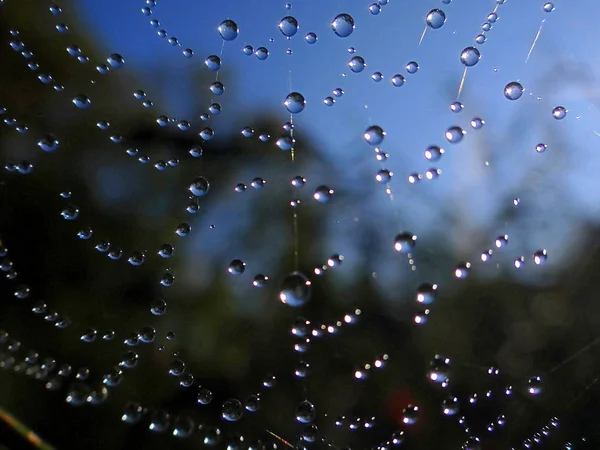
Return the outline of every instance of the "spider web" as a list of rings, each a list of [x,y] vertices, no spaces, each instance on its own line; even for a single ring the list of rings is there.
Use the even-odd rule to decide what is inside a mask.
[[[595,356],[599,308],[595,305],[598,225],[596,100],[594,26],[580,26],[592,2],[436,1],[238,2],[64,2],[60,3],[0,1],[3,36],[0,140],[5,171],[1,171],[0,268],[3,274],[0,346],[0,405],[6,428],[41,448],[29,427],[57,448],[336,448],[596,448],[593,418],[599,367]]]

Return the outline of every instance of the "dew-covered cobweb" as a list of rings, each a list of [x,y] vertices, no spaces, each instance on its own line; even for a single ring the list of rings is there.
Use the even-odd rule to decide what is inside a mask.
[[[600,449],[597,428],[600,333],[600,246],[600,156],[597,5],[590,0],[358,0],[315,1],[63,0],[58,4],[40,0],[0,0],[1,46],[0,293],[0,443],[12,448],[160,449],[173,448],[282,449]]]

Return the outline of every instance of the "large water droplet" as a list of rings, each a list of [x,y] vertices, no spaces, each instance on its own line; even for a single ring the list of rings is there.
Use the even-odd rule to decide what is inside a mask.
[[[298,422],[303,423],[309,423],[313,421],[316,417],[316,410],[314,406],[310,401],[304,400],[298,406],[296,412],[296,418]]]
[[[303,95],[297,92],[292,92],[285,98],[284,105],[290,113],[295,114],[299,113],[304,110],[306,103],[305,99]]]
[[[54,151],[58,148],[60,144],[58,139],[52,135],[51,134],[47,134],[38,141],[38,146],[44,151],[49,152]]]
[[[566,117],[567,113],[567,109],[562,106],[555,106],[557,107],[553,108],[552,113],[553,118],[558,119],[556,120],[561,120]]]
[[[348,66],[352,72],[356,73],[360,73],[361,72],[365,69],[366,65],[365,59],[360,56],[355,56],[349,60]]]
[[[343,13],[336,16],[332,21],[331,26],[336,35],[340,37],[348,37],[353,31],[355,27],[354,19],[349,14]]]
[[[455,144],[460,142],[466,134],[465,130],[458,126],[452,126],[446,131],[445,136],[449,143],[451,143]]]
[[[294,17],[290,16],[285,16],[287,17],[282,18],[279,23],[278,27],[282,34],[288,38],[290,38],[295,35],[298,31],[299,25],[298,27],[298,22]]]
[[[222,22],[218,27],[218,31],[223,40],[230,41],[234,40],[238,35],[239,31],[238,26],[233,20],[227,19]]]
[[[321,203],[326,203],[331,199],[334,194],[334,190],[324,185],[320,185],[322,186],[317,187],[313,195],[314,199]]]
[[[72,101],[75,106],[81,109],[84,109],[90,106],[91,102],[91,101],[86,95],[80,94],[74,97]]]
[[[467,47],[461,52],[460,57],[460,61],[467,67],[471,67],[477,64],[481,57],[480,53],[478,49],[474,47]]]
[[[121,55],[117,53],[113,53],[107,58],[107,62],[112,68],[117,69],[118,69],[124,66],[125,62],[124,58]]]
[[[209,190],[210,186],[208,181],[203,177],[198,177],[190,184],[188,189],[193,195],[197,197],[201,197],[207,194]]]
[[[229,399],[223,403],[222,408],[222,417],[226,420],[232,422],[239,420],[242,416],[244,411],[244,407],[240,401],[236,399]]]
[[[312,289],[310,280],[306,276],[299,272],[293,272],[284,279],[279,294],[279,298],[282,303],[294,307],[302,306],[310,300]]]
[[[505,86],[504,91],[504,96],[509,100],[518,100],[522,95],[524,91],[523,87],[520,83],[516,82],[510,82]]]
[[[394,249],[399,252],[405,254],[409,253],[413,251],[415,247],[417,239],[417,236],[409,232],[403,232],[395,236],[394,243]]]
[[[439,9],[432,9],[426,16],[426,23],[429,28],[433,29],[437,29],[441,28],[444,24],[446,20],[446,16],[443,10]]]
[[[376,146],[380,145],[383,141],[387,133],[381,127],[374,125],[367,128],[363,136],[366,142],[371,145]]]

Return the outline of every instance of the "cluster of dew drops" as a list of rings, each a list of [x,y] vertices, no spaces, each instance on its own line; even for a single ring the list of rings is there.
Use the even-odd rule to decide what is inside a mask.
[[[128,348],[121,359],[94,384],[86,383],[90,376],[89,368],[60,364],[50,356],[44,357],[32,350],[20,360],[16,353],[22,348],[19,341],[0,330],[0,367],[22,373],[44,382],[47,390],[57,390],[64,385],[69,385],[66,401],[73,405],[100,404],[108,397],[110,388],[120,385],[125,371],[136,367],[139,359],[135,346],[156,342],[157,331],[148,326],[125,335],[122,342]],[[134,424],[148,417],[149,429],[156,432],[171,431],[174,436],[186,437],[201,432],[203,444],[214,445],[221,441],[221,430],[217,427],[198,425],[187,415],[173,415],[165,410],[147,407],[137,402],[129,402],[124,409],[121,421]],[[294,338],[293,350],[301,355],[307,352],[313,339],[335,334],[344,326],[355,323],[362,312],[358,308],[337,321],[312,328],[311,322],[302,317],[296,319],[290,331]],[[311,299],[312,286],[309,276],[294,270],[284,278],[278,291],[278,301],[291,307],[301,307]],[[284,134],[274,141],[278,149],[292,151],[295,143],[292,116],[301,113],[307,105],[304,95],[298,92],[289,92],[282,104],[290,114],[290,121],[283,125]],[[212,390],[198,384],[184,361],[175,354],[167,370],[185,389],[197,385],[197,402],[202,406],[214,400]],[[473,394],[469,399],[459,399],[450,395],[440,404],[443,416],[456,416],[467,436],[463,449],[481,449],[480,439],[472,433],[464,416],[459,415],[461,403],[476,404],[479,395]],[[66,89],[48,73],[42,71],[17,30],[11,30],[10,47],[22,55],[41,83],[49,85],[58,93]],[[260,390],[243,400],[231,398],[221,403],[222,419],[232,422],[240,420],[245,412],[256,412],[260,407],[262,395]],[[318,439],[318,428],[312,423],[317,417],[316,407],[305,398],[296,408],[296,421],[306,426],[298,443],[301,447]],[[415,300],[422,309],[414,316],[414,324],[425,324],[438,294],[438,284],[425,282],[418,287]],[[201,199],[210,193],[210,182],[199,175],[187,186],[191,201],[185,210],[191,215],[199,212]],[[433,383],[447,389],[450,377],[450,359],[436,354],[426,376]],[[52,309],[42,301],[35,301],[31,311],[59,329],[72,325],[68,316]],[[389,155],[381,149],[387,133],[379,125],[369,125],[363,135],[364,141],[375,149],[376,159],[383,164]],[[417,235],[402,230],[393,238],[393,249],[411,260],[417,244]],[[336,36],[343,38],[350,36],[355,28],[354,17],[341,12],[331,20],[331,29]],[[384,353],[355,370],[352,377],[357,380],[367,379],[371,371],[385,367],[391,355]],[[116,335],[115,330],[99,330],[91,326],[80,335],[81,342],[112,341]],[[102,63],[96,66],[97,75],[106,75],[125,66],[125,58],[114,52]],[[183,57],[192,58],[195,54],[163,29],[158,18],[149,22],[159,36],[175,47],[182,47]],[[240,31],[235,21],[226,18],[216,29],[224,42],[235,41]],[[441,29],[446,21],[445,11],[435,8],[425,15],[425,31]],[[288,14],[279,21],[278,29],[287,40],[293,38],[299,31],[298,19]],[[488,16],[475,40],[475,45],[482,45],[498,17],[497,10],[506,0],[497,0],[496,8]],[[0,242],[0,269],[10,281],[18,278],[6,246]],[[175,125],[182,133],[194,129],[193,121],[160,115],[155,120],[160,127]],[[466,69],[476,66],[482,54],[476,46],[469,46],[460,51],[459,60]],[[123,249],[107,240],[102,240],[93,247],[115,261],[123,258]],[[502,92],[506,100],[517,101],[526,91],[519,81],[509,81]],[[339,417],[335,426],[372,428],[375,419]],[[508,245],[509,235],[501,235],[481,255],[481,262],[489,262],[495,250],[501,250]],[[54,152],[60,148],[60,138],[47,133],[39,139],[38,145],[43,152]],[[463,127],[452,125],[444,132],[448,144],[459,144],[468,133]],[[315,267],[313,275],[323,275],[328,269],[339,267],[345,257],[335,253],[325,263]],[[334,195],[334,189],[320,184],[311,196],[318,203],[328,203]],[[29,131],[28,126],[7,115],[7,108],[0,108],[4,124],[23,134]],[[527,446],[536,443],[558,426],[558,419],[554,418],[534,436],[523,442]],[[418,420],[419,406],[407,405],[402,414],[402,424],[409,427]],[[241,51],[262,61],[269,57],[268,47],[245,45]],[[35,169],[30,161],[5,164],[5,171],[29,174]],[[439,161],[446,152],[440,145],[432,144],[423,151],[428,162]],[[225,269],[231,276],[240,276],[246,272],[247,264],[241,259],[233,259]],[[440,169],[432,168],[423,174],[411,173],[407,180],[413,184],[424,178],[432,181],[441,175]],[[59,213],[66,221],[79,220],[80,209],[68,202]],[[534,397],[542,392],[542,377],[529,378],[524,390]],[[379,448],[395,447],[404,443],[404,431],[395,431]],[[134,267],[145,263],[148,251],[134,251],[124,259]],[[72,96],[72,103],[78,110],[91,107],[92,99],[83,93]],[[471,270],[472,262],[464,261],[457,264],[453,274],[456,279],[465,279]],[[363,56],[351,56],[348,66],[353,73],[360,73],[367,67]],[[65,50],[82,65],[90,61],[82,49],[73,44]],[[310,374],[310,363],[300,360],[292,372],[296,378],[305,379]],[[375,175],[375,182],[387,186],[395,175],[383,166]],[[165,242],[155,252],[161,259],[169,259],[175,255],[175,245]],[[153,316],[163,316],[167,310],[167,303],[162,299],[155,299],[149,307]],[[203,61],[207,69],[218,74],[222,64],[220,56],[210,55]],[[220,104],[212,101],[206,113],[199,116],[202,123],[223,112]],[[127,148],[126,153],[146,165],[151,159],[137,148]],[[155,105],[140,88],[132,94],[148,110]],[[193,229],[188,222],[182,221],[173,232],[180,238],[188,236]],[[173,158],[167,161],[159,160],[153,166],[160,171],[178,166],[180,160]],[[226,87],[217,78],[209,87],[213,96],[223,96]],[[530,257],[536,266],[547,262],[546,249],[539,249]],[[23,283],[13,291],[16,299],[30,298],[30,288]],[[252,277],[252,286],[259,288],[269,283],[269,276],[259,273]],[[176,276],[168,269],[159,279],[162,287],[171,287]],[[380,15],[389,0],[380,0],[367,8],[372,15]],[[87,225],[76,232],[78,239],[89,240],[95,235],[93,229]],[[203,127],[197,134],[204,143],[216,135],[211,127]],[[552,117],[560,121],[567,116],[567,109],[557,105],[551,110]],[[344,93],[340,87],[322,102],[331,107]],[[389,78],[394,87],[404,86],[407,78],[398,72]],[[256,176],[248,183],[257,192],[265,187],[267,181]],[[141,14],[152,17],[157,1],[147,0]],[[419,72],[419,63],[411,59],[404,67],[409,76]],[[269,389],[276,385],[276,376],[269,374],[262,383],[261,389]],[[308,181],[299,174],[289,182],[295,188],[301,189]],[[475,131],[485,126],[485,119],[475,116],[469,123]],[[501,415],[487,427],[489,432],[504,425],[505,417]],[[204,153],[200,144],[189,149],[190,157],[199,158]],[[97,123],[98,130],[107,131],[113,129],[113,123],[103,120]],[[309,32],[303,38],[312,46],[318,42],[317,33]],[[453,112],[460,113],[464,107],[458,99],[449,106]],[[69,33],[69,26],[59,21],[55,26],[58,33]],[[513,264],[518,270],[525,264],[526,258],[518,255]],[[109,140],[117,145],[124,141],[120,134],[110,134]],[[60,17],[63,9],[53,4],[49,9],[53,16]],[[240,131],[248,139],[256,134],[248,125]],[[248,189],[244,182],[234,185],[235,192],[242,193]],[[381,82],[385,75],[377,71],[370,76],[373,81]],[[554,12],[554,5],[549,1],[542,6],[545,12]],[[60,193],[61,198],[70,202],[73,196],[68,190]],[[539,142],[534,150],[539,153],[546,151],[547,145]],[[263,142],[271,141],[271,136],[262,133],[257,138]],[[513,394],[512,385],[501,390],[507,397]],[[489,368],[488,375],[497,377],[499,369]],[[300,200],[291,200],[291,207],[298,208]],[[169,332],[165,338],[172,341],[176,334]],[[494,393],[488,391],[481,397],[490,398]],[[518,207],[521,201],[516,198],[513,206]],[[441,0],[447,6],[452,0]],[[274,435],[286,445],[292,445]]]

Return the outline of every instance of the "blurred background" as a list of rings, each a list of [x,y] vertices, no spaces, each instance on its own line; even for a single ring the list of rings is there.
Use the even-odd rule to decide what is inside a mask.
[[[594,430],[600,368],[598,353],[600,251],[596,237],[600,231],[597,83],[599,52],[591,0],[544,2],[449,1],[311,2],[248,1],[160,2],[0,0],[1,72],[0,271],[0,409],[26,424],[55,448],[288,448],[465,448],[470,449],[541,448],[598,448],[599,437]],[[296,270],[311,280],[311,300],[297,309],[278,301],[287,276]],[[460,102],[452,111],[465,70],[458,56],[468,46],[477,46],[482,58],[466,71]],[[332,21],[340,12],[351,15],[356,26],[348,37],[332,32]],[[306,99],[304,110],[291,117],[283,102],[294,91]],[[425,30],[428,11],[441,7],[447,19],[441,28]],[[377,149],[364,141],[365,130],[375,124],[387,133]],[[240,31],[234,40],[224,41],[217,28],[226,19],[235,21]],[[403,232],[417,239],[409,254],[395,251],[395,237]],[[521,99],[505,99],[504,87],[515,80],[525,87]],[[188,188],[200,176],[211,185],[205,196],[194,197]],[[298,21],[298,32],[287,40],[280,21],[290,15]],[[25,445],[9,437],[15,426],[0,430],[0,442],[13,449]],[[453,125],[466,131],[460,143],[449,143],[444,134]],[[367,67],[355,74],[348,62],[359,55]],[[440,160],[425,157],[429,146],[444,148]],[[331,191],[329,201],[317,201],[313,194]]]

